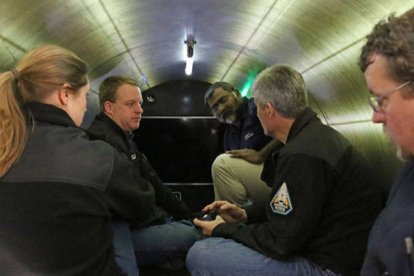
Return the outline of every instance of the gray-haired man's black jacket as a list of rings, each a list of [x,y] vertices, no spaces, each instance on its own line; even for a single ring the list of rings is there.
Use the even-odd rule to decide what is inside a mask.
[[[298,256],[306,258],[323,268],[345,275],[358,275],[361,267],[366,249],[368,234],[382,207],[383,199],[380,189],[372,184],[366,161],[342,135],[330,127],[322,124],[314,112],[308,109],[296,119],[289,132],[286,144],[279,150],[273,154],[273,167],[267,175],[266,181],[273,189],[266,206],[254,205],[246,208],[249,223],[245,225],[231,224],[220,224],[213,230],[213,235],[234,239],[274,259],[283,260]]]

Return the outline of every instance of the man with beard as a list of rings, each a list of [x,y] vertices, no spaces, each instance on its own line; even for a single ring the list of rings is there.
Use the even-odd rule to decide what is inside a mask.
[[[280,144],[277,140],[273,140],[263,133],[263,129],[257,116],[257,110],[252,98],[242,97],[239,91],[227,82],[216,82],[209,87],[204,98],[212,113],[221,123],[225,124],[225,128],[223,140],[223,145],[225,153],[218,156],[213,163],[212,168],[212,173],[215,195],[215,200],[226,200],[241,206],[246,204],[249,200],[255,202],[264,202],[269,198],[270,189],[260,178],[264,162],[267,156]]]
[[[392,15],[386,20],[380,21],[369,36],[360,56],[360,67],[364,75],[370,95],[369,102],[373,110],[372,121],[376,123],[382,123],[384,130],[390,137],[397,148],[397,156],[406,162],[405,166],[392,187],[387,205],[377,220],[371,231],[365,261],[361,273],[363,275],[414,275],[413,241],[414,233],[414,165],[413,161],[414,151],[414,63],[414,8],[399,17]]]

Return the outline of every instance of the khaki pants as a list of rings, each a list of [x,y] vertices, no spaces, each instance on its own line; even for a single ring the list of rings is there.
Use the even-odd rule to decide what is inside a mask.
[[[216,158],[212,166],[212,177],[214,186],[215,200],[226,200],[240,206],[244,205],[249,199],[254,202],[268,202],[271,190],[260,178],[261,173],[263,168],[263,164],[252,164],[242,159],[229,157],[231,156],[225,153],[216,157]]]

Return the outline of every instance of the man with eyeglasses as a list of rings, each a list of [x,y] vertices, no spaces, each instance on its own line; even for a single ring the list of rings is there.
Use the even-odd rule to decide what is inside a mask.
[[[367,41],[360,56],[360,66],[365,77],[368,88],[370,92],[369,103],[373,109],[372,122],[383,124],[384,131],[391,139],[397,148],[397,156],[406,162],[406,165],[396,180],[391,190],[387,205],[377,220],[371,231],[365,261],[361,273],[363,275],[414,275],[414,260],[413,249],[414,227],[414,165],[413,161],[414,151],[414,18],[414,8],[399,17],[391,15],[387,20],[383,20],[376,24],[371,34],[367,36]]]
[[[277,140],[273,140],[263,133],[263,129],[257,116],[257,110],[252,98],[242,97],[239,91],[230,84],[226,82],[216,82],[209,87],[205,94],[205,102],[211,110],[211,112],[225,127],[223,139],[223,145],[225,153],[218,156],[213,163],[212,168],[212,174],[215,196],[215,200],[227,200],[240,206],[244,205],[250,201],[255,202],[265,202],[268,198],[271,190],[260,178],[266,157],[280,144]]]

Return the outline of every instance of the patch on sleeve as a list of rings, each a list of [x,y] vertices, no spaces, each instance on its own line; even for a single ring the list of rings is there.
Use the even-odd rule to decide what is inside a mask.
[[[293,210],[293,206],[292,205],[287,187],[286,182],[284,182],[279,189],[273,198],[270,204],[270,206],[273,212],[278,214],[285,215],[286,215]]]
[[[254,133],[252,132],[248,132],[250,133],[245,134],[244,139],[246,141],[253,136],[254,136]]]

